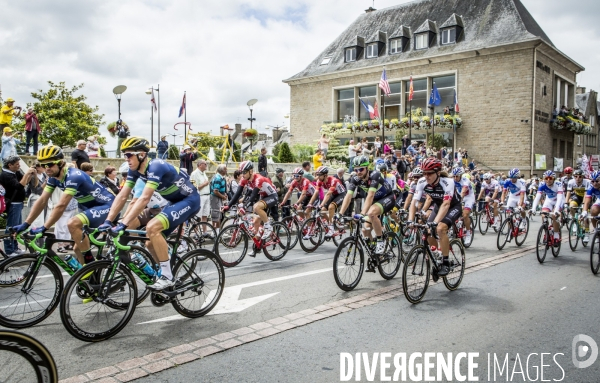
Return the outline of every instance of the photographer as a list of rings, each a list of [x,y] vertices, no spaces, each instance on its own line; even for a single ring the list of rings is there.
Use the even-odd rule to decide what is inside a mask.
[[[37,116],[33,109],[34,108],[29,108],[27,114],[25,115],[26,127],[25,126],[26,134],[26,147],[25,151],[28,156],[29,154],[29,149],[31,141],[33,141],[33,155],[37,155],[38,149],[38,137],[41,130]]]
[[[22,141],[13,137],[13,131],[9,126],[3,128],[2,143],[2,148],[0,154],[1,159],[4,163],[9,158],[17,155],[17,151],[16,146]]]
[[[122,120],[117,120],[117,129],[116,133],[118,138],[117,147],[117,158],[121,158],[121,154],[120,149],[122,141],[127,138],[130,134],[129,130],[128,125],[123,123]]]
[[[22,108],[18,106],[14,106],[14,99],[10,98],[7,98],[6,103],[0,110],[0,128],[8,127],[11,125],[13,116],[17,116],[22,112]]]

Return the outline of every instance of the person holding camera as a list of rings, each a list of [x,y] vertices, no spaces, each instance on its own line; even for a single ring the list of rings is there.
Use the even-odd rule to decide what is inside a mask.
[[[126,139],[130,134],[130,131],[128,125],[123,123],[122,120],[117,120],[117,136],[118,140],[117,145],[117,158],[121,158],[121,153],[120,149],[122,141]]]
[[[18,106],[14,106],[14,99],[9,97],[6,101],[6,105],[2,106],[0,109],[0,128],[8,127],[11,125],[13,116],[17,116],[22,112],[22,108]]]
[[[0,152],[0,156],[2,159],[3,163],[5,163],[7,159],[13,156],[17,156],[17,145],[22,141],[13,137],[13,131],[10,127],[6,126],[3,130],[2,141],[2,148]]]
[[[29,108],[25,116],[26,126],[25,125],[26,137],[26,147],[25,151],[28,156],[30,144],[33,140],[33,155],[37,155],[38,147],[38,137],[41,130],[39,122],[36,114],[33,109],[34,108]]]

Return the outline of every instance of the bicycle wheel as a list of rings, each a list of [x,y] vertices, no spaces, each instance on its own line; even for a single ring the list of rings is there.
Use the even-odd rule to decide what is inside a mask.
[[[181,293],[173,297],[171,301],[173,308],[180,314],[189,318],[195,318],[203,316],[210,312],[217,304],[224,290],[225,274],[222,262],[216,254],[206,249],[196,249],[187,253],[175,267],[173,271],[174,279],[176,283],[173,289],[177,291],[181,290]],[[182,280],[182,276],[189,276]]]
[[[509,217],[503,222],[497,235],[497,246],[498,250],[502,250],[510,239],[512,230],[511,218]]]
[[[214,251],[217,236],[216,231],[210,223],[206,222],[198,222],[189,227],[185,232],[185,236],[190,238],[192,240],[193,246],[191,249],[202,248]]]
[[[363,250],[359,242],[354,237],[350,237],[343,240],[338,247],[333,260],[333,272],[335,281],[339,288],[345,291],[351,291],[357,286],[362,276],[364,269],[364,255]]]
[[[471,223],[473,231],[477,228],[479,219],[479,212],[475,210],[473,210],[472,213],[471,219]],[[475,205],[474,208],[475,209]]]
[[[290,236],[290,243],[289,250],[293,249],[297,244],[298,242],[299,225],[298,224],[293,217],[289,216],[291,217],[286,217],[282,219],[281,223],[285,225],[287,228],[289,232]]]
[[[497,218],[494,218],[494,222],[495,224],[497,220],[500,223],[502,223],[506,215],[499,209]],[[492,227],[495,233],[498,233],[499,231],[499,226],[494,226],[496,225],[492,226]]]
[[[547,228],[543,225],[539,230],[536,245],[536,255],[539,263],[543,263],[545,259],[549,247],[548,240],[549,234]]]
[[[324,232],[323,228],[315,218],[310,218],[305,221],[302,226],[299,233],[299,240],[301,247],[305,252],[310,253],[314,252],[324,240]]]
[[[244,258],[248,249],[248,238],[239,225],[231,225],[221,230],[216,241],[215,252],[221,259],[224,267],[233,267],[239,264]]]
[[[378,263],[378,269],[380,274],[384,279],[389,280],[395,277],[400,268],[403,257],[400,238],[394,232],[387,232],[382,235],[386,246],[383,258]]]
[[[551,250],[554,257],[558,257],[558,255],[559,255],[562,243],[561,239],[555,239],[555,244],[556,242],[558,246],[552,246]]]
[[[429,284],[430,268],[430,261],[427,255],[427,251],[424,245],[418,245],[413,248],[406,258],[404,265],[402,282],[404,294],[407,300],[413,304],[421,301],[425,295]]]
[[[518,234],[516,238],[515,236],[515,244],[518,246],[522,246],[526,239],[530,228],[529,219],[530,218],[527,217],[523,218],[525,223],[525,227],[524,229],[518,228]]]
[[[584,226],[580,224],[578,234],[579,238],[581,238],[581,242],[584,247],[587,247],[589,243],[589,236],[587,242],[583,240],[585,236],[586,235]]]
[[[451,265],[449,274],[443,277],[443,282],[447,289],[451,291],[456,290],[459,286],[463,278],[466,264],[465,257],[465,251],[463,246],[461,242],[457,240],[451,240],[449,246],[449,261]]]
[[[579,225],[577,221],[576,220],[572,220],[568,228],[568,233],[569,245],[572,251],[576,251],[579,239]]]
[[[593,274],[597,275],[600,268],[600,233],[596,233],[593,237],[591,246],[590,251],[590,264]]]
[[[404,255],[408,254],[414,247],[420,243],[421,235],[419,231],[416,227],[411,228],[407,227],[404,227],[402,239],[402,250]]]
[[[136,306],[137,288],[133,275],[127,267],[122,264],[112,273],[113,261],[96,261],[85,266],[74,274],[67,283],[61,297],[60,311],[62,323],[68,332],[77,339],[88,342],[95,342],[108,339],[119,333],[127,324],[133,315]],[[84,288],[93,300],[83,304],[77,293],[77,288]]]
[[[479,230],[482,235],[486,234],[488,230],[490,225],[486,211],[484,211],[479,214],[479,223],[478,221]]]
[[[350,237],[355,228],[355,222],[353,221],[342,222],[334,219],[334,228],[335,234],[332,238],[333,242],[334,242],[335,246],[339,246],[344,239]]]
[[[272,261],[276,261],[282,259],[286,255],[288,250],[290,247],[291,237],[289,231],[285,225],[279,222],[272,223],[273,231],[271,235],[268,239],[264,241],[263,248],[263,252],[268,259]]]
[[[150,265],[155,271],[160,270],[160,266],[154,260],[151,254],[146,249],[139,246],[135,246],[131,245],[131,249],[129,252],[129,256],[131,259],[135,255],[141,256],[145,259],[146,263]],[[137,291],[137,306],[141,303],[150,295],[150,291],[147,287],[147,284],[139,277],[133,273],[132,274],[136,283]],[[169,252],[171,252],[170,245],[169,247]]]
[[[8,383],[35,382],[54,383],[58,382],[58,372],[54,359],[46,347],[34,338],[25,334],[7,330],[0,330],[0,359],[2,362],[0,365],[0,375],[3,382]]]
[[[51,260],[47,259],[41,264],[35,277],[31,273],[40,258],[36,255],[24,254],[3,262],[3,271],[0,275],[0,325],[11,328],[26,328],[39,323],[52,314],[58,305],[63,287],[63,277],[60,269]]]

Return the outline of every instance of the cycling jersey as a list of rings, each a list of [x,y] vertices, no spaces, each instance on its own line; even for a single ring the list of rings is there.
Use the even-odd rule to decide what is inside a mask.
[[[250,180],[243,179],[240,183],[241,187],[247,186],[250,191],[252,191],[257,188],[261,197],[265,197],[270,195],[277,194],[276,188],[274,186],[271,179],[255,173]],[[291,183],[293,184],[295,181]]]
[[[197,188],[193,186],[187,173],[179,170],[181,169],[159,159],[152,159],[148,163],[143,171],[129,170],[125,185],[133,189],[137,180],[141,179],[146,183],[146,187],[153,189],[157,192],[165,199],[170,202],[178,202],[191,195],[198,194]]]
[[[484,190],[484,194],[487,195],[492,195],[496,191],[500,191],[501,189],[500,185],[497,180],[492,179],[489,183],[485,181],[482,182],[481,185],[482,190]]]
[[[306,178],[302,177],[300,181],[300,179],[296,180],[296,178],[290,185],[290,189],[297,189],[301,191],[306,193],[306,197],[312,197],[316,191],[315,185],[310,181]]]
[[[168,205],[168,201],[161,196],[161,195],[156,192],[154,192],[147,206],[148,208],[153,209],[160,209]],[[142,179],[138,179],[136,182],[132,192],[133,194],[133,198],[139,198],[142,194],[145,187],[145,183]]]
[[[348,194],[353,194],[357,189],[364,191],[365,196],[369,191],[375,191],[374,200],[378,200],[386,196],[392,192],[391,188],[388,182],[387,183],[379,171],[370,171],[369,176],[366,180],[357,176],[351,177],[349,181],[348,190]]]
[[[419,201],[424,194],[425,194],[431,197],[435,206],[441,206],[444,201],[450,200],[451,207],[452,206],[460,204],[460,200],[459,197],[455,191],[455,184],[453,178],[439,178],[439,182],[434,186],[428,184],[425,177],[418,180],[418,182],[413,200]]]
[[[578,185],[576,180],[575,179],[571,179],[568,183],[567,188],[567,192],[571,192],[580,197],[582,197],[586,194],[586,190],[592,185],[588,179],[582,179],[581,184]]]
[[[460,196],[464,187],[465,188],[467,189],[466,193],[464,195],[465,198],[472,196],[473,196],[473,185],[471,181],[463,174],[459,182],[455,182],[456,191],[458,194]]]
[[[585,194],[585,198],[596,198],[596,199],[600,198],[600,189],[595,188],[592,186],[586,190]]]
[[[560,178],[560,182],[562,183],[564,191],[566,192],[568,187],[568,183],[572,180],[574,180],[574,177],[572,176],[564,176]]]
[[[391,174],[387,174],[385,177],[385,180],[389,185],[392,191],[397,190],[398,186],[397,188],[396,178],[395,176]]]
[[[514,184],[511,180],[507,180],[504,184],[504,188],[503,186],[504,191],[509,191],[510,195],[518,196],[522,193],[526,193],[526,185],[524,180],[522,179],[518,179]]]
[[[533,203],[532,210],[535,211],[540,200],[541,200],[542,194],[546,194],[546,199],[543,206],[543,209],[551,210],[554,208],[555,212],[559,212],[562,208],[564,201],[564,188],[561,182],[555,181],[551,186],[547,186],[546,182],[542,182],[539,187],[536,197]]]
[[[321,180],[317,181],[317,189],[324,188],[331,192],[335,196],[346,192],[346,188],[344,184],[338,179],[332,176],[328,176],[323,183]]]

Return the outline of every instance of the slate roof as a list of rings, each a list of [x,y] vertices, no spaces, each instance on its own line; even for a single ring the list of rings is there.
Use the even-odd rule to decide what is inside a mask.
[[[598,117],[600,114],[600,101],[596,100],[597,96],[597,92],[590,93],[592,92],[588,92],[581,94],[575,94],[575,102],[576,106],[586,117],[596,114]]]
[[[521,42],[540,38],[550,45],[555,46],[519,0],[418,0],[413,2],[403,4],[362,14],[317,57],[303,70],[286,81],[344,70],[357,69],[377,65],[446,54],[450,54],[501,45]],[[375,36],[379,31],[386,32],[389,38],[407,35],[412,39],[408,51],[389,56],[385,49],[378,58],[365,60],[364,55],[354,62],[344,63],[344,48],[357,45],[357,35],[361,44]],[[413,34],[421,30],[431,30],[439,33],[440,26],[449,26],[453,24],[464,26],[463,36],[454,44],[441,46],[439,35],[429,49],[413,50],[414,41]],[[320,65],[325,56],[332,56],[329,65]]]

